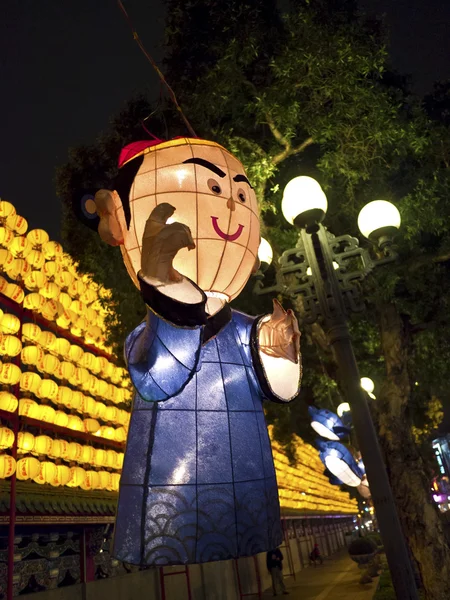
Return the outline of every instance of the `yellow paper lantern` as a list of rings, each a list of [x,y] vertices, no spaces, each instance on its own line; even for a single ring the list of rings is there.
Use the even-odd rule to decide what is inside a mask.
[[[70,325],[71,321],[70,315],[68,311],[64,309],[64,311],[56,320],[57,325],[62,328],[64,329],[68,329]]]
[[[105,411],[104,416],[104,420],[105,420],[110,423],[115,423],[117,420],[119,415],[119,411],[116,407],[108,406]]]
[[[46,231],[39,229],[33,229],[28,232],[26,237],[34,248],[41,249],[42,245],[49,241],[49,237]]]
[[[109,438],[121,443],[125,442],[126,438],[127,438],[127,434],[124,428],[120,426],[120,428],[115,429],[113,434],[113,438]],[[113,428],[109,428],[107,429],[111,429]]]
[[[19,432],[17,440],[17,449],[18,453],[23,454],[31,453],[34,449],[35,439],[31,433],[27,432]]]
[[[0,409],[9,412],[15,412],[18,406],[18,400],[14,395],[9,392],[5,391],[0,391]]]
[[[86,307],[80,300],[73,300],[71,304],[70,309],[78,315],[81,315],[85,313]]]
[[[88,391],[94,396],[99,396],[99,386],[100,380],[98,379],[94,376],[93,376],[89,379],[88,386]]]
[[[100,426],[99,422],[95,419],[89,418],[88,419],[84,419],[83,423],[84,431],[87,433],[94,433],[98,431],[100,427]]]
[[[10,278],[17,281],[21,281],[25,279],[27,275],[31,273],[31,268],[26,259],[16,258],[10,266],[5,270]]]
[[[71,284],[72,284],[74,280],[74,276],[70,273],[68,271],[62,270],[57,274],[55,278],[55,282],[63,289],[68,289]],[[71,303],[72,303],[72,298],[67,294],[65,295],[70,298],[70,302],[69,306],[65,306],[65,308],[69,308]]]
[[[40,345],[45,349],[49,349],[48,350],[52,349],[56,341],[56,337],[52,332],[45,330],[44,329],[41,333],[39,340]]]
[[[31,323],[24,323],[22,326],[22,336],[25,341],[30,342],[37,343],[39,340],[41,334],[41,330],[37,324]]]
[[[80,391],[73,391],[72,395],[71,404],[71,408],[78,411],[81,411],[81,407],[83,402],[84,396]]]
[[[26,288],[31,291],[39,290],[46,284],[47,280],[44,274],[39,271],[32,271],[28,273],[24,279],[24,283]]]
[[[80,362],[81,366],[85,368],[86,369],[91,370],[92,367],[95,361],[95,355],[89,352],[84,352]]]
[[[16,258],[26,258],[31,251],[32,250],[32,246],[25,236],[16,236],[10,244],[9,249],[12,255]]]
[[[23,398],[19,400],[19,415],[22,416],[34,419],[39,419],[39,406],[34,400],[27,398]]]
[[[25,234],[28,228],[28,224],[25,218],[17,214],[11,215],[7,218],[6,226],[15,231],[20,235]]]
[[[46,302],[45,298],[38,293],[34,291],[33,293],[26,295],[24,299],[24,304],[23,302],[24,307],[32,311],[40,312]]]
[[[96,449],[91,446],[83,446],[82,454],[80,459],[80,463],[87,464],[93,464],[95,454],[95,450]]]
[[[75,415],[69,415],[68,426],[68,428],[77,431],[83,431],[83,422],[80,417],[79,417]]]
[[[33,481],[41,485],[47,483],[51,483],[57,476],[57,469],[56,465],[52,462],[48,461],[44,461],[40,463],[40,471],[37,477],[34,478]]]
[[[58,300],[52,300],[48,300],[45,304],[42,309],[42,316],[49,321],[53,321],[65,311],[63,307]]]
[[[95,359],[92,363],[90,371],[95,374],[99,374],[100,373],[102,364],[101,363],[99,359],[101,358],[99,357],[95,357]]]
[[[111,484],[110,489],[113,491],[117,491],[119,490],[120,480],[121,476],[120,475],[116,473],[112,473],[111,476]]]
[[[0,342],[0,354],[5,355],[10,357],[14,357],[21,353],[22,348],[22,344],[20,340],[16,337],[11,335],[4,335]]]
[[[44,435],[40,435],[35,438],[33,453],[37,455],[47,455],[51,451],[52,445],[52,439],[48,436]]]
[[[70,347],[70,343],[67,339],[59,337],[56,341],[54,345],[54,351],[60,356],[64,358],[68,356],[69,355]]]
[[[1,320],[0,325],[0,329],[2,333],[13,335],[19,331],[20,327],[20,319],[16,316],[10,313],[4,313]]]
[[[44,379],[41,383],[38,390],[37,395],[40,399],[56,400],[58,395],[58,386],[53,380],[49,379]]]
[[[57,299],[60,293],[60,289],[59,287],[56,283],[49,281],[47,281],[43,288],[39,290],[39,292],[44,298],[49,299]]]
[[[61,457],[61,444],[62,446],[61,440],[57,439],[53,439],[52,446],[48,454],[49,457],[53,459],[57,459]]]
[[[95,471],[86,471],[85,474],[85,478],[82,484],[80,484],[80,487],[85,490],[94,490],[98,488],[100,484],[100,479],[99,474]]]
[[[86,286],[81,280],[77,279],[76,278],[68,288],[68,292],[71,297],[76,299],[80,297],[85,291],[86,290]]]
[[[33,345],[29,345],[24,347],[21,352],[21,358],[23,363],[27,365],[35,365],[42,362],[44,359],[44,353],[41,347]]]
[[[65,465],[57,465],[58,472],[58,476],[60,483],[60,485],[67,485],[67,484],[70,480],[71,476],[71,472],[69,467]]]
[[[117,453],[117,461],[115,467],[115,468],[120,469],[122,469],[124,460],[124,453]]]
[[[95,401],[91,397],[83,395],[82,402],[81,400],[79,411],[84,415],[90,415],[94,412],[95,408]]]
[[[69,356],[70,360],[77,364],[81,362],[82,358],[83,358],[84,352],[81,347],[80,347],[76,345],[71,345],[69,353]]]
[[[36,373],[28,371],[21,374],[20,383],[20,389],[26,392],[30,392],[34,394],[37,394],[42,381],[41,377]]]
[[[10,251],[4,248],[0,249],[0,271],[2,272],[6,272],[8,268],[12,266],[14,259],[14,257]]]
[[[83,447],[79,444],[75,442],[70,442],[68,445],[67,454],[67,458],[71,461],[73,461],[78,462],[80,459],[82,455],[82,449]]]
[[[87,287],[85,291],[80,297],[81,300],[87,305],[91,304],[92,303],[97,300],[98,296],[96,291],[93,289],[96,284],[92,282],[90,282],[89,287]]]
[[[0,293],[4,293],[8,284],[8,282],[4,277],[0,276]]]
[[[61,269],[60,265],[57,262],[53,261],[46,261],[42,269],[43,272],[50,281],[55,281],[55,277],[60,273]]]
[[[41,251],[33,249],[26,257],[27,262],[29,263],[31,267],[37,271],[40,271],[45,263],[45,256]]]
[[[69,417],[65,412],[61,411],[56,411],[55,416],[55,425],[57,425],[61,427],[67,428],[69,419]]]
[[[70,470],[70,479],[67,483],[66,485],[70,487],[79,487],[84,482],[85,478],[85,471],[83,468],[79,467],[72,467]]]
[[[60,362],[57,357],[51,354],[45,354],[43,360],[37,364],[39,369],[46,373],[50,374],[54,374],[59,370],[60,366]]]
[[[16,210],[14,206],[10,203],[4,200],[0,200],[0,220],[6,222],[6,220],[9,216],[14,215],[16,214]]]
[[[51,260],[62,256],[63,252],[62,245],[57,242],[53,241],[49,241],[43,244],[43,251],[47,260]]]
[[[6,454],[0,454],[0,478],[3,479],[7,478],[11,476],[15,473],[16,469],[16,463],[15,459],[11,456]]]
[[[0,245],[6,248],[9,248],[14,238],[14,234],[11,230],[4,227],[0,227]]]
[[[19,286],[15,284],[9,283],[3,292],[3,294],[18,304],[22,304],[24,300],[25,295],[23,289]]]
[[[105,410],[106,410],[106,405],[100,402],[95,402],[93,417],[97,419],[103,419]]]
[[[106,453],[106,466],[109,468],[114,468],[117,458],[117,454],[115,451],[111,450],[107,450]]]
[[[72,298],[66,293],[65,292],[61,292],[58,298],[58,300],[66,311],[69,309],[72,302]]]
[[[105,450],[101,449],[96,449],[94,455],[93,462],[95,466],[99,467],[106,466],[107,460],[107,455]]]
[[[62,361],[60,367],[61,374],[63,379],[67,381],[68,381],[74,376],[76,367],[71,363],[66,361]]]
[[[17,365],[10,363],[4,363],[0,369],[0,382],[5,384],[12,385],[16,385],[20,380],[21,374],[21,370]]]
[[[40,461],[36,458],[28,456],[17,461],[16,474],[17,479],[22,480],[26,480],[33,479],[39,475],[40,469]]]
[[[73,391],[69,388],[64,386],[59,386],[58,388],[57,395],[56,399],[58,404],[61,404],[69,408],[72,408],[72,403],[71,405]]]
[[[39,420],[49,423],[54,423],[55,419],[55,415],[56,411],[50,406],[48,405],[44,405],[40,407],[39,414]]]
[[[100,481],[99,488],[101,489],[105,489],[110,490],[113,488],[111,487],[112,481],[111,474],[105,471],[100,471],[99,474]]]
[[[4,427],[0,427],[0,450],[4,450],[13,446],[14,440],[15,438],[14,433],[11,429]]]
[[[108,383],[105,381],[101,379],[97,380],[97,395],[103,398],[109,399],[108,398],[108,390],[109,392]]]
[[[96,324],[98,319],[98,315],[96,311],[92,308],[90,308],[90,307],[86,309],[85,313],[84,313],[89,323],[89,325],[94,325]]]

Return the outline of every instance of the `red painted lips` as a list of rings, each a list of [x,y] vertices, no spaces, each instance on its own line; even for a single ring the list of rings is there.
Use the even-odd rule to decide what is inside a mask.
[[[239,224],[237,229],[234,234],[228,234],[222,231],[219,226],[217,217],[211,216],[213,227],[216,233],[223,239],[227,241],[233,241],[237,240],[240,236],[244,228],[243,224]]]

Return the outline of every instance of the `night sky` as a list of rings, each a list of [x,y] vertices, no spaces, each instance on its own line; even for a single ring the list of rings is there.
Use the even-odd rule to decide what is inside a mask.
[[[134,42],[115,0],[17,0],[3,3],[0,31],[1,73],[0,113],[1,117],[0,196],[13,202],[21,214],[28,219],[31,227],[43,227],[54,238],[59,239],[60,210],[53,183],[55,167],[65,162],[68,147],[91,142],[107,124],[109,119],[135,91],[146,90],[154,97],[160,89],[156,77]],[[416,92],[422,94],[431,89],[434,80],[450,78],[450,2],[446,0],[364,0],[360,3],[366,10],[377,14],[386,13],[386,23],[390,29],[393,66],[400,71],[412,74]],[[164,12],[161,0],[127,0],[126,5],[144,42],[157,61],[161,62]]]

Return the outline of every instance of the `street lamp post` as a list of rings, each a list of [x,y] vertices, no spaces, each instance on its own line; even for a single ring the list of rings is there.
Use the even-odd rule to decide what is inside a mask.
[[[358,293],[358,284],[374,267],[394,261],[397,255],[392,247],[392,237],[400,225],[400,216],[396,207],[385,201],[371,202],[362,209],[358,219],[358,225],[363,234],[374,243],[374,252],[360,247],[357,239],[349,235],[335,237],[321,224],[327,209],[327,199],[319,184],[310,177],[297,177],[286,185],[282,205],[282,210],[286,220],[300,229],[297,246],[284,252],[279,260],[280,268],[277,273],[275,285],[264,287],[262,273],[257,279],[254,291],[259,295],[273,292],[280,293],[293,299],[302,297],[304,310],[303,321],[311,323],[322,317],[338,368],[345,398],[352,408],[352,420],[368,478],[378,522],[397,598],[403,600],[418,600],[417,591],[413,571],[368,405],[366,391],[363,390],[347,323],[348,313],[363,310],[364,304]],[[268,249],[263,247],[260,258],[263,263],[268,260]]]

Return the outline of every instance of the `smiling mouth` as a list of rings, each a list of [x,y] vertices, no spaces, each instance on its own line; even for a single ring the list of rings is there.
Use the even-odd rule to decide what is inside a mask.
[[[245,226],[239,223],[237,230],[234,234],[228,234],[222,231],[219,226],[217,217],[211,216],[212,222],[215,232],[223,239],[227,241],[233,241],[237,240],[240,236]]]

